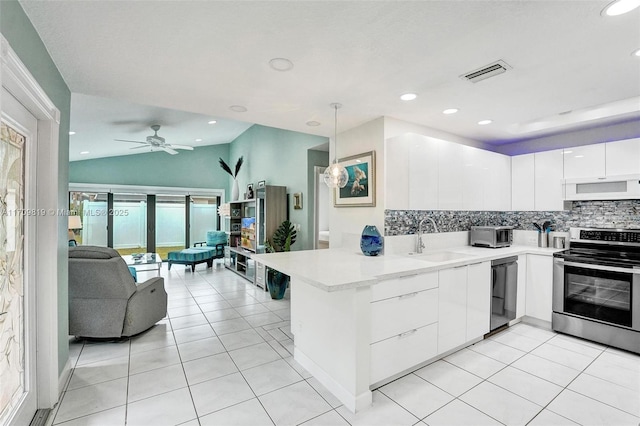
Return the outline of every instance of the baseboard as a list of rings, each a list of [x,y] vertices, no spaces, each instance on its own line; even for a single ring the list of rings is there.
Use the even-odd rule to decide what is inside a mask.
[[[551,322],[528,316],[527,317],[526,315],[522,317],[522,322],[536,327],[548,330],[552,330],[552,326]]]
[[[58,390],[58,397],[62,396],[63,392],[65,391],[71,377],[72,370],[71,365],[71,360],[67,358],[67,361],[64,367],[62,372],[59,377]]]

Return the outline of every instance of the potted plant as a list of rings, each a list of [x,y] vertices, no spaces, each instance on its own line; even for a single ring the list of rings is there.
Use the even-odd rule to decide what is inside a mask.
[[[235,168],[235,172],[232,172],[231,168],[226,163],[222,158],[219,158],[219,163],[222,169],[226,172],[233,177],[234,180],[232,190],[232,201],[237,201],[239,198],[239,187],[237,179],[237,176],[243,163],[243,156],[241,156],[236,163]]]
[[[294,226],[289,220],[284,220],[274,233],[272,239],[272,244],[268,239],[265,243],[265,249],[267,253],[284,252],[289,252],[292,244],[296,242],[297,233]],[[277,270],[267,267],[267,285],[272,299],[278,300],[283,298],[290,280],[289,276]]]

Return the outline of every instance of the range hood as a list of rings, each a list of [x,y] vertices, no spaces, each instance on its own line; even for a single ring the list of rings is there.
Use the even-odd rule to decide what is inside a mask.
[[[610,200],[633,199],[640,199],[640,175],[625,175],[623,176],[617,176],[594,178],[566,179],[563,184],[564,188],[565,200],[569,201],[588,200]]]

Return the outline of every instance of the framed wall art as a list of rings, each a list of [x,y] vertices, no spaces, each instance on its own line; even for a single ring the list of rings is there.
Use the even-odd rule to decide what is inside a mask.
[[[348,175],[348,180],[347,185],[343,188],[336,188],[334,191],[334,207],[370,207],[375,206],[375,151],[368,152],[344,158],[337,160],[346,168]]]

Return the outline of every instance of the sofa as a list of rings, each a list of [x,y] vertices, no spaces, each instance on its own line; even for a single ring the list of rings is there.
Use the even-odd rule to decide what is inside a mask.
[[[164,288],[164,277],[155,277],[141,283],[136,283],[126,263],[116,250],[111,248],[94,246],[69,247],[69,334],[79,337],[102,338],[116,338],[133,336],[146,330],[165,317],[167,310],[167,294]]]

